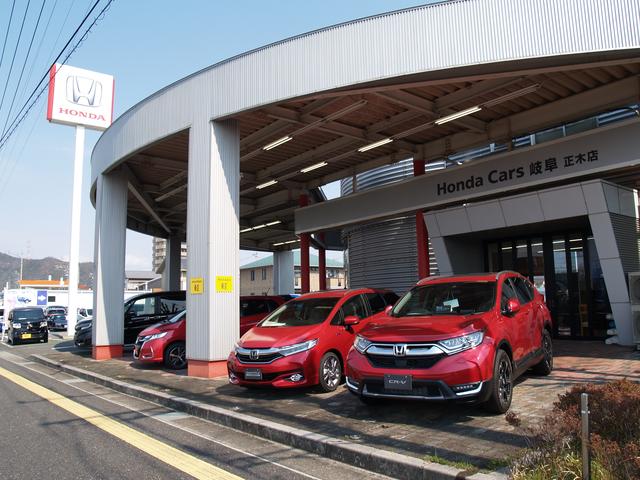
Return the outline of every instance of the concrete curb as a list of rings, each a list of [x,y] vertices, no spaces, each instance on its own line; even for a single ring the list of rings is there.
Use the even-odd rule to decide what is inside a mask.
[[[497,472],[468,475],[465,471],[455,467],[428,462],[414,457],[334,438],[281,424],[181,397],[176,397],[160,391],[128,383],[82,369],[57,362],[40,355],[32,355],[31,358],[42,364],[126,394],[146,400],[247,433],[371,471],[402,480],[463,480],[504,480],[508,478],[505,474]]]

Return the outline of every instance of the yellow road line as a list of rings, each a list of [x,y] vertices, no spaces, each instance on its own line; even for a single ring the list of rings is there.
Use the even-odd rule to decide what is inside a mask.
[[[102,414],[39,385],[19,375],[13,373],[0,367],[0,376],[43,398],[75,416],[84,420],[138,449],[171,466],[197,479],[218,480],[242,480],[242,478],[184,452],[133,429]]]

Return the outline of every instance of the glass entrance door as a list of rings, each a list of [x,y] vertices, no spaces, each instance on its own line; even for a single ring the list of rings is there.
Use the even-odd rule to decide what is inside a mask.
[[[599,262],[592,236],[581,232],[574,232],[525,238],[503,239],[486,243],[486,271],[514,270],[529,278],[544,297],[551,312],[554,322],[554,335],[561,338],[603,338],[606,332],[607,316],[610,312],[610,308]]]

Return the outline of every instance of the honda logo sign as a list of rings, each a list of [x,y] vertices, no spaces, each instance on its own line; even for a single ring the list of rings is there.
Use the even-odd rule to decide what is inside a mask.
[[[93,107],[98,107],[101,105],[102,85],[99,81],[89,78],[77,76],[68,76],[66,80],[67,86],[67,93],[66,97],[69,102],[79,105]]]
[[[52,122],[70,125],[83,125],[89,128],[101,130],[108,128],[112,122],[113,106],[114,81],[112,76],[65,65],[56,64],[51,68],[50,77],[47,119]]]
[[[257,350],[251,350],[249,355],[251,360],[258,360],[259,356],[259,351]]]

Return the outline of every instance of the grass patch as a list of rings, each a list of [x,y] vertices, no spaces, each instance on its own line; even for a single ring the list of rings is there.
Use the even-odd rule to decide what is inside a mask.
[[[422,458],[426,461],[442,465],[454,467],[469,473],[469,474],[478,472],[481,470],[476,466],[475,466],[470,463],[462,461],[456,461],[450,460],[440,457],[436,455],[427,455]]]

